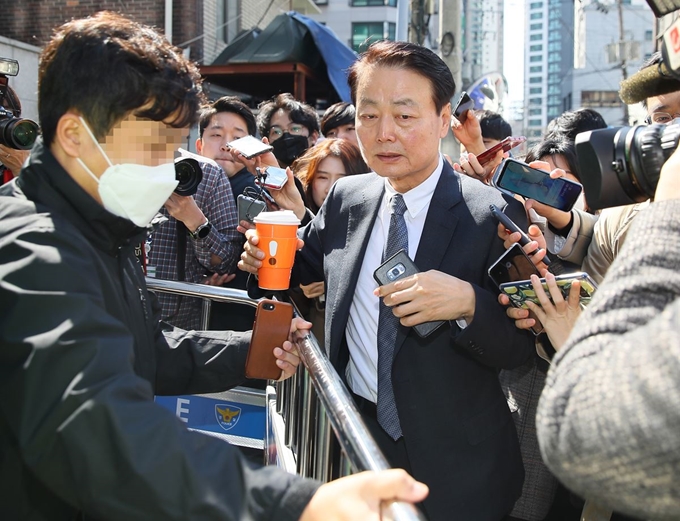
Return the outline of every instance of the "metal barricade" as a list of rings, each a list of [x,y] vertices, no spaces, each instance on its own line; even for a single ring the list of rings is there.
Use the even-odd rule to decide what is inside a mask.
[[[303,364],[292,378],[275,384],[276,388],[268,386],[265,395],[266,421],[264,445],[266,463],[278,465],[293,473],[326,482],[333,478],[365,470],[379,471],[389,469],[389,464],[368,431],[346,387],[322,350],[313,334],[309,333],[295,340]],[[150,290],[204,299],[202,323],[207,329],[211,301],[239,303],[256,307],[258,301],[249,298],[246,291],[190,283],[147,278],[147,285]],[[384,506],[386,516],[397,521],[425,521],[424,516],[410,503],[392,502]],[[336,444],[342,450],[340,455],[334,449]],[[335,438],[330,434],[335,431]]]

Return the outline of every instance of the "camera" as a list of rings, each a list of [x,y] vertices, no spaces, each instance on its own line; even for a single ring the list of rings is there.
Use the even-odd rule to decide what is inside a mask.
[[[5,99],[10,106],[7,107],[0,105],[0,144],[14,149],[25,150],[31,149],[37,138],[39,131],[38,124],[31,120],[20,118],[20,110],[12,96],[8,95],[8,76],[17,76],[19,69],[18,61],[4,58],[0,58],[0,102]]]
[[[193,195],[197,192],[198,186],[202,180],[202,170],[198,161],[195,159],[187,157],[180,157],[175,160],[175,167],[176,179],[179,183],[174,192],[181,196],[189,196]]]
[[[667,125],[659,124],[601,129],[582,133],[576,136],[576,150],[579,164],[582,174],[582,181],[588,206],[593,210],[641,202],[653,197],[659,180],[661,167],[678,146],[680,139],[680,118]]]

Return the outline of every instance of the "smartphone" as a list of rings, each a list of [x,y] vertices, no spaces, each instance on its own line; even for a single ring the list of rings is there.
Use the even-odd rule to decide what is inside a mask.
[[[526,246],[532,239],[512,220],[493,204],[491,204],[490,209],[493,216],[511,233],[520,232],[520,238],[519,242],[520,246]],[[547,267],[551,262],[546,254],[542,260],[542,261]],[[538,252],[538,248],[537,250],[528,254],[528,255],[532,255]]]
[[[511,136],[502,140],[477,156],[477,159],[482,167],[484,166],[493,160],[498,152],[501,151],[506,152],[520,145],[526,141],[526,136],[511,137]]]
[[[256,178],[256,183],[268,188],[279,190],[286,184],[288,177],[285,169],[268,166],[257,170],[262,174]]]
[[[256,216],[266,208],[266,203],[260,200],[241,194],[237,198],[238,216],[239,214],[239,222],[244,220],[253,223]]]
[[[268,151],[273,150],[272,146],[265,143],[250,135],[228,142],[228,146],[236,150],[247,159],[251,159]]]
[[[276,300],[264,299],[258,303],[255,316],[250,344],[245,365],[245,377],[250,378],[278,380],[282,372],[276,363],[276,358],[273,353],[274,347],[282,347],[283,343],[289,336],[293,314],[293,306],[289,303]]]
[[[563,178],[552,179],[548,173],[531,167],[520,161],[508,158],[503,162],[494,175],[492,183],[499,190],[512,196],[516,194],[526,198],[534,200],[565,212],[570,211],[582,192],[582,184]]]
[[[565,300],[568,298],[571,286],[574,281],[578,280],[581,284],[579,301],[582,306],[589,304],[598,286],[586,272],[578,272],[557,276],[555,280]],[[527,308],[526,302],[531,301],[540,305],[532,284],[530,280],[524,280],[505,283],[500,285],[501,291],[507,294],[510,299],[516,307]],[[550,295],[545,279],[539,279],[548,296]]]
[[[388,259],[375,270],[373,276],[379,285],[385,285],[420,272],[416,265],[409,257],[406,250],[402,249]],[[445,323],[442,321],[433,321],[415,325],[413,328],[420,337],[424,338],[428,336]]]
[[[474,109],[474,101],[464,90],[454,108],[453,114],[456,118],[461,124],[465,122],[468,116],[470,110]]]
[[[488,275],[499,289],[502,284],[517,281],[524,281],[529,280],[530,276],[534,274],[540,277],[540,273],[519,244],[515,243],[503,253],[495,263],[488,269]],[[528,315],[536,321],[536,325],[530,329],[536,335],[540,334],[544,329],[538,318],[531,310]],[[513,301],[510,302],[515,305]]]

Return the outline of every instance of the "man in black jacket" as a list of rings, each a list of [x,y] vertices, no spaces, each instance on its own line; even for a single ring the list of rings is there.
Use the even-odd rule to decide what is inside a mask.
[[[241,383],[250,333],[187,332],[159,323],[133,249],[146,234],[146,226],[177,185],[171,156],[196,116],[200,95],[198,70],[154,31],[112,13],[100,13],[94,17],[65,24],[43,50],[39,71],[39,110],[43,135],[18,179],[0,188],[0,484],[0,519],[62,520],[85,519],[167,520],[212,519],[328,519],[343,506],[336,519],[371,518],[381,499],[398,498],[418,502],[427,491],[403,473],[363,474],[324,487],[273,468],[255,469],[244,462],[237,450],[222,441],[189,431],[171,413],[153,404],[153,394],[211,393]],[[290,341],[274,351],[283,376],[291,375],[298,363]],[[296,319],[290,331],[311,325]]]

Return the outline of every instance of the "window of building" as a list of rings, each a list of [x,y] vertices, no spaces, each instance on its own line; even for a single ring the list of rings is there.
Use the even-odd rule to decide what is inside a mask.
[[[543,18],[543,13],[541,12],[530,13],[530,20],[538,20]]]
[[[531,45],[530,48],[530,52],[535,51],[542,51],[542,47],[544,47],[540,44],[538,45]]]
[[[542,124],[542,120],[540,119],[529,119],[528,122],[529,126],[541,126]]]
[[[559,63],[550,63],[548,67],[548,72],[551,73],[556,73],[560,72],[561,68]]]
[[[314,0],[314,3],[317,5],[326,5],[328,4],[328,0]]]
[[[541,105],[542,103],[542,98],[538,97],[540,98],[530,98],[529,101],[529,105]]]
[[[543,2],[534,2],[530,3],[530,9],[541,9],[543,6]]]
[[[529,90],[529,94],[542,94],[542,87],[531,87]]]
[[[556,85],[553,84],[548,87],[548,94],[551,95],[560,94],[561,91],[560,86]]]
[[[542,66],[538,65],[540,66],[531,66],[529,72],[532,73],[538,73],[542,72]]]
[[[560,51],[561,49],[561,42],[559,41],[553,41],[555,42],[550,42],[548,45],[548,51]]]
[[[560,63],[562,58],[561,57],[560,53],[555,52],[551,52],[548,56],[548,63]]]
[[[531,84],[542,83],[543,80],[541,76],[536,76],[538,77],[530,77],[529,82]]]
[[[548,105],[553,105],[560,104],[561,102],[561,100],[559,96],[553,95],[548,97],[547,102]]]
[[[553,106],[549,106],[547,111],[547,115],[549,119],[552,119],[558,117],[562,112],[560,111],[560,107]]]
[[[542,109],[540,108],[531,108],[533,109],[529,109],[529,115],[532,116],[540,116],[542,113]]]
[[[530,41],[541,41],[543,36],[539,33],[540,34],[534,34],[530,35]]]
[[[652,41],[653,37],[653,31],[651,30],[646,30],[645,33],[645,41]]]
[[[357,52],[362,52],[372,43],[376,41],[386,39],[391,40],[395,40],[396,27],[396,23],[372,22],[357,22],[352,24],[352,49]]]
[[[216,37],[220,40],[228,44],[241,30],[241,16],[239,16],[241,9],[240,0],[217,0],[216,5],[216,14],[215,20],[216,26]]]
[[[614,107],[619,106],[622,104],[617,91],[582,91],[581,96],[581,105],[584,107]]]
[[[543,24],[541,23],[533,23],[535,24],[530,24],[530,30],[540,30],[543,28]]]
[[[539,130],[534,129],[530,129],[527,133],[529,138],[538,138],[542,137],[542,130],[538,129]]]
[[[542,60],[542,56],[540,55],[532,55],[534,56],[530,56],[530,62],[539,62]]]
[[[397,0],[350,0],[350,6],[354,7],[375,6],[384,6],[397,7]]]

